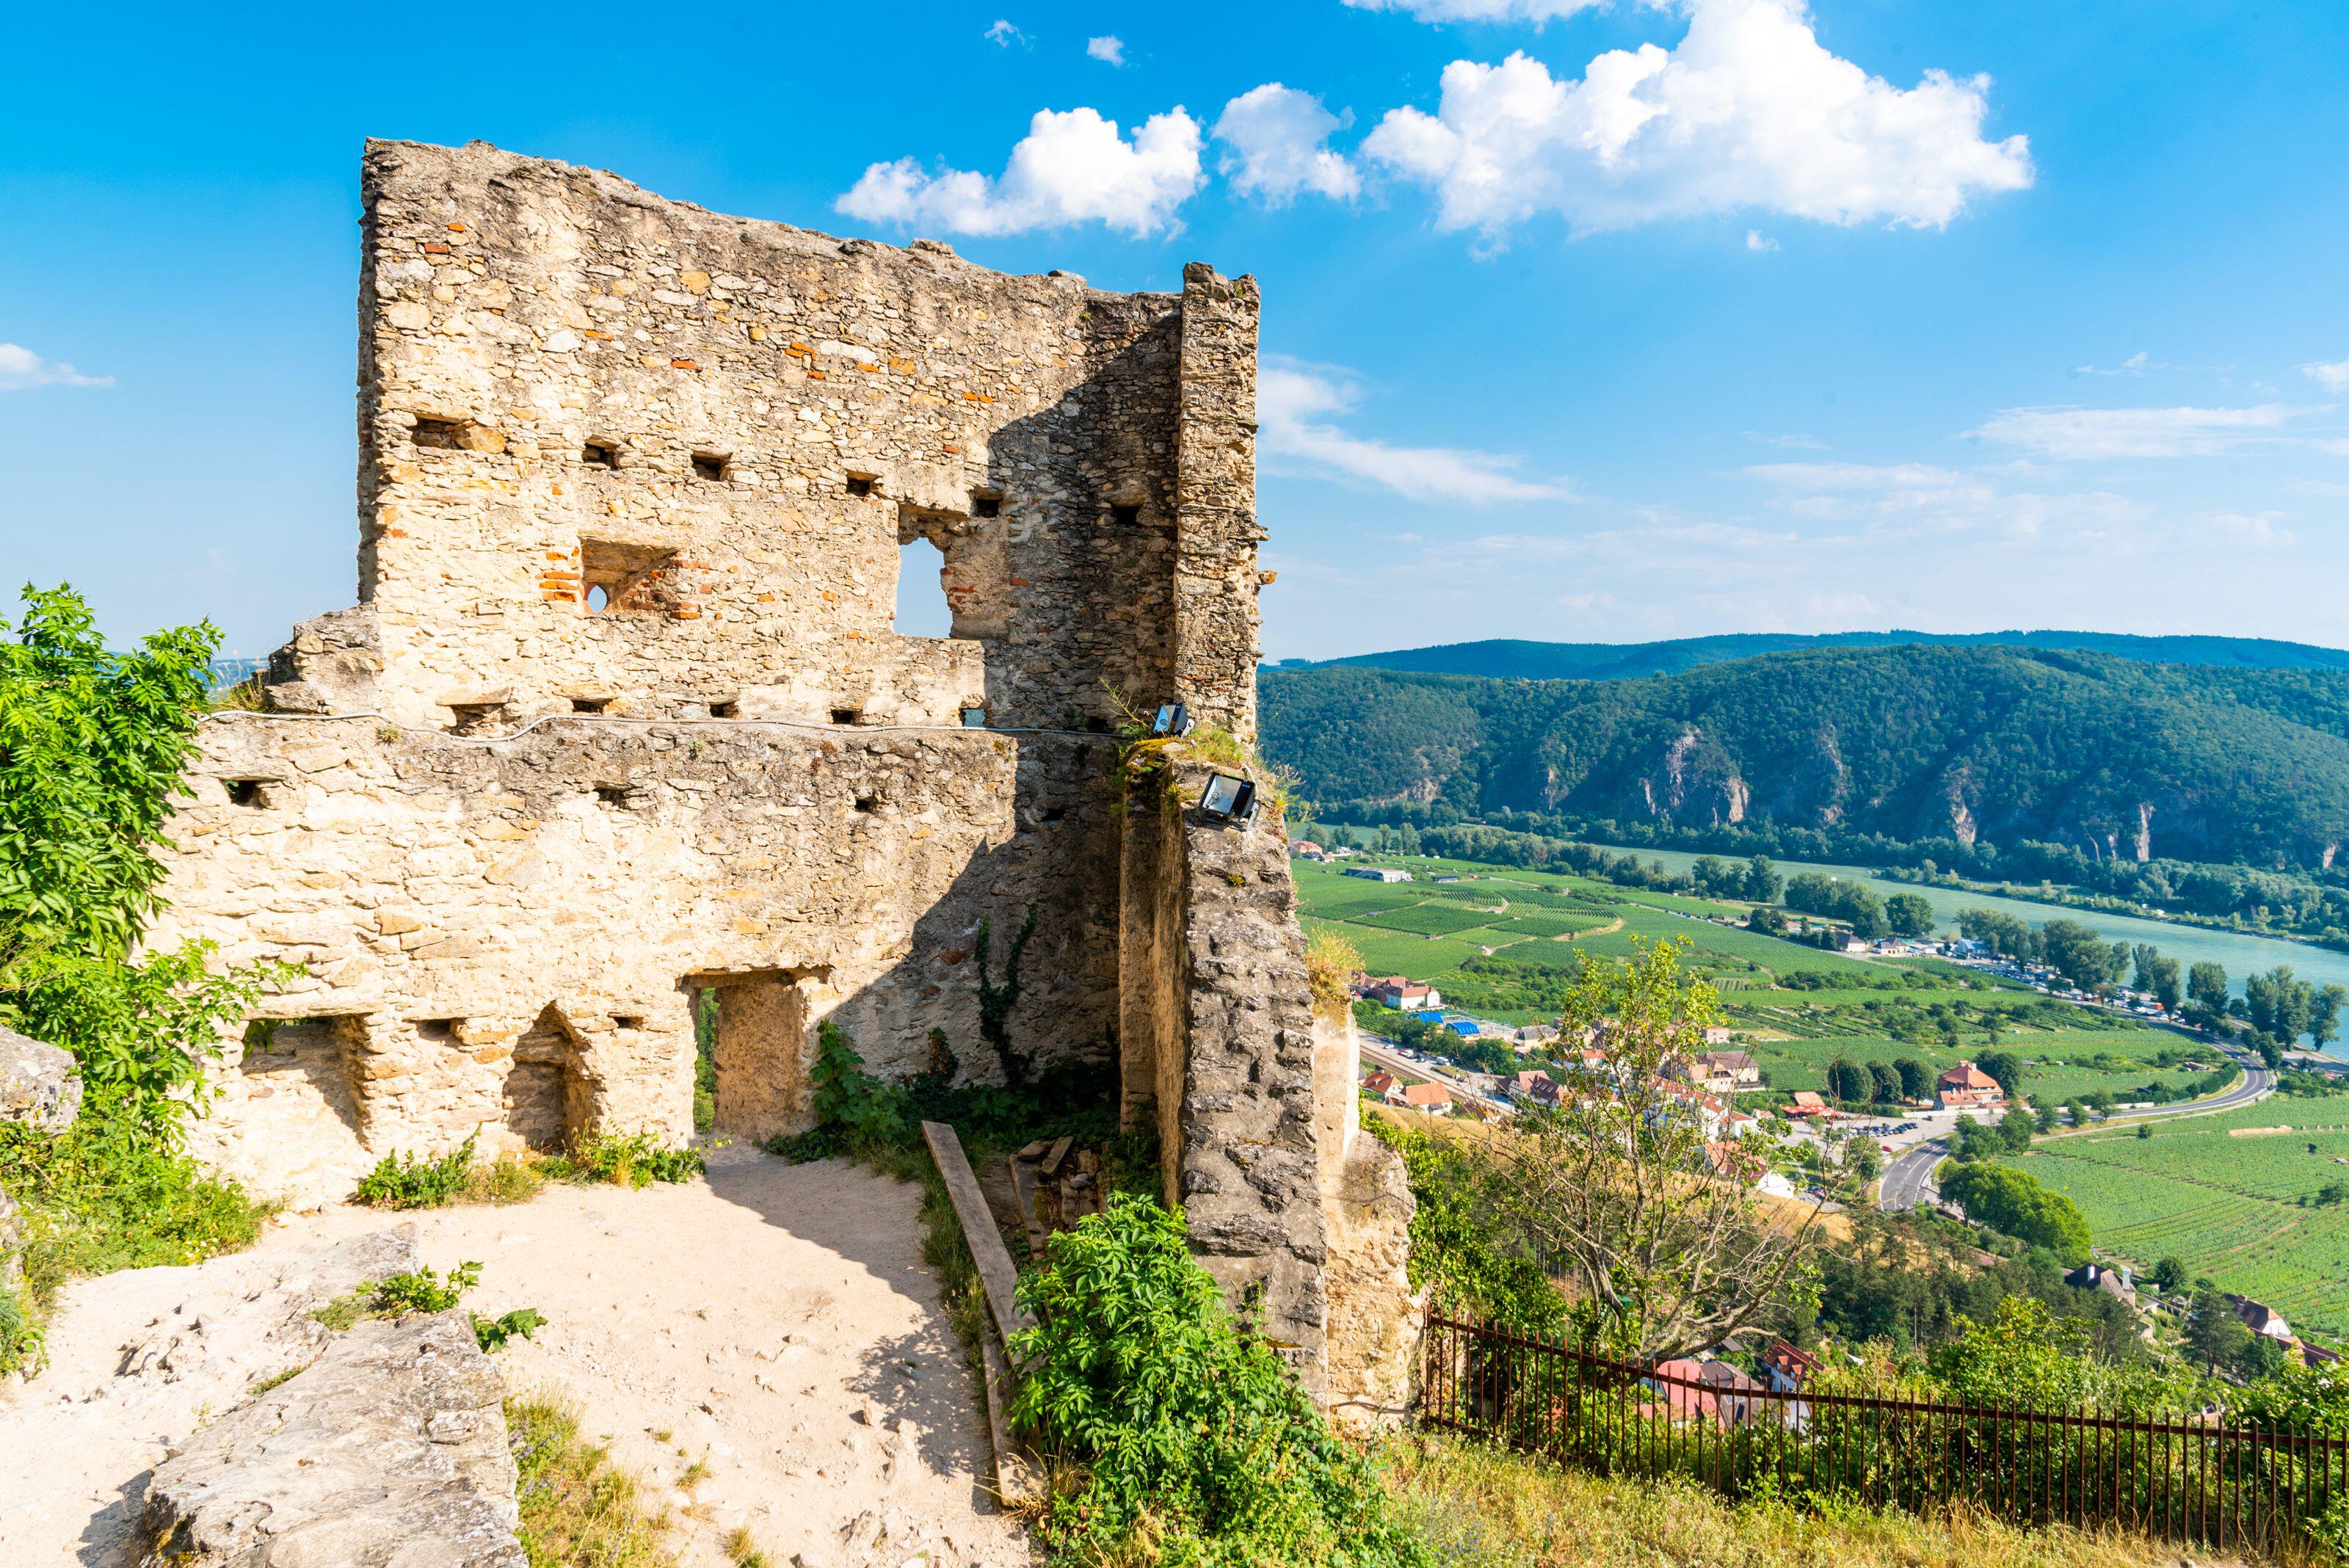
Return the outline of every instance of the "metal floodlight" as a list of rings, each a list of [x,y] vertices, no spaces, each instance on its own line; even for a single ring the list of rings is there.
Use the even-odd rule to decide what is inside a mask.
[[[1202,797],[1201,809],[1205,815],[1242,826],[1253,824],[1258,808],[1258,793],[1253,781],[1219,773],[1211,774]]]
[[[1154,738],[1180,738],[1191,732],[1195,725],[1186,705],[1179,702],[1163,703],[1157,710],[1150,731]]]

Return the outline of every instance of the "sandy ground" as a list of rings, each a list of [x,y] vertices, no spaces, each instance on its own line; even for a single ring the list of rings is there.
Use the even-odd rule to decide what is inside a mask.
[[[679,1557],[689,1565],[725,1563],[720,1538],[741,1524],[774,1564],[1010,1565],[1030,1561],[1023,1535],[986,1494],[990,1462],[982,1409],[918,1250],[917,1189],[834,1161],[794,1168],[753,1149],[716,1150],[706,1180],[640,1190],[551,1186],[526,1206],[454,1208],[398,1216],[342,1207],[279,1220],[256,1249],[198,1267],[140,1271],[76,1283],[51,1327],[51,1368],[0,1401],[0,1565],[123,1564],[146,1473],[174,1441],[239,1401],[248,1384],[276,1370],[270,1348],[235,1318],[264,1308],[317,1243],[412,1220],[429,1266],[479,1261],[481,1280],[466,1303],[487,1315],[534,1305],[549,1324],[499,1356],[511,1388],[555,1390],[581,1410],[583,1428],[678,1511]],[[688,1491],[678,1483],[696,1459],[709,1469]]]

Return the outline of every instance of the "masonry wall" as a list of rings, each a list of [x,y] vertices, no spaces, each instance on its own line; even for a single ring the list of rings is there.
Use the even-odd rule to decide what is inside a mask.
[[[523,719],[585,701],[636,714],[733,711],[812,722],[951,722],[963,706],[984,706],[995,724],[1081,728],[1115,717],[1104,683],[1154,702],[1180,664],[1200,712],[1246,719],[1251,708],[1255,606],[1251,447],[1256,287],[1191,268],[1184,295],[1106,295],[1071,274],[1011,277],[970,265],[931,241],[902,250],[667,202],[610,175],[499,151],[374,141],[363,163],[358,587],[383,670],[373,705],[411,723]],[[894,636],[898,546],[919,536],[940,545],[954,627],[949,639]],[[1193,534],[1177,588],[1178,516]]]
[[[999,1071],[978,1033],[972,948],[980,919],[1004,931],[1040,910],[1027,961],[1022,1043],[1045,1057],[1106,1056],[1116,1015],[1117,850],[1109,741],[1079,736],[1011,736],[964,730],[824,733],[744,721],[684,722],[560,716],[510,742],[468,740],[361,717],[314,722],[226,713],[206,722],[195,799],[176,821],[171,907],[149,940],[212,939],[226,960],[289,959],[306,975],[261,1005],[262,1019],[295,1021],[232,1047],[219,1105],[195,1129],[200,1149],[262,1190],[314,1201],[339,1196],[384,1151],[441,1151],[481,1126],[484,1152],[539,1145],[601,1127],[691,1133],[693,992],[716,987],[726,1023],[752,1030],[743,1074],[733,1078],[721,1029],[720,1128],[759,1137],[806,1126],[814,1024],[834,1018],[877,1071],[899,1077],[928,1067],[935,1028],[963,1074],[990,1079]]]

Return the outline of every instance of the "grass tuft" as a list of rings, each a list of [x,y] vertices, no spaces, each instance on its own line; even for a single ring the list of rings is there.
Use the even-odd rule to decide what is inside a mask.
[[[677,1560],[666,1543],[671,1521],[666,1511],[649,1505],[636,1479],[610,1463],[606,1450],[582,1438],[574,1408],[543,1392],[510,1397],[505,1402],[510,1447],[517,1461],[522,1542],[531,1568],[676,1568]]]

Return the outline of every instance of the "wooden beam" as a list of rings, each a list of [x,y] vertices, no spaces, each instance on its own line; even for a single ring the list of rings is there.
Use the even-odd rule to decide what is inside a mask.
[[[982,1332],[983,1377],[991,1444],[995,1458],[996,1493],[1003,1504],[1015,1507],[1037,1490],[1027,1458],[1012,1438],[1004,1413],[1004,1402],[1013,1385],[1005,1357],[994,1335]]]
[[[1015,1303],[1017,1271],[954,1128],[944,1124],[926,1120],[922,1125],[924,1136],[946,1185],[987,1295],[999,1331],[1007,1347],[1013,1334],[1035,1326],[1034,1319]]]

